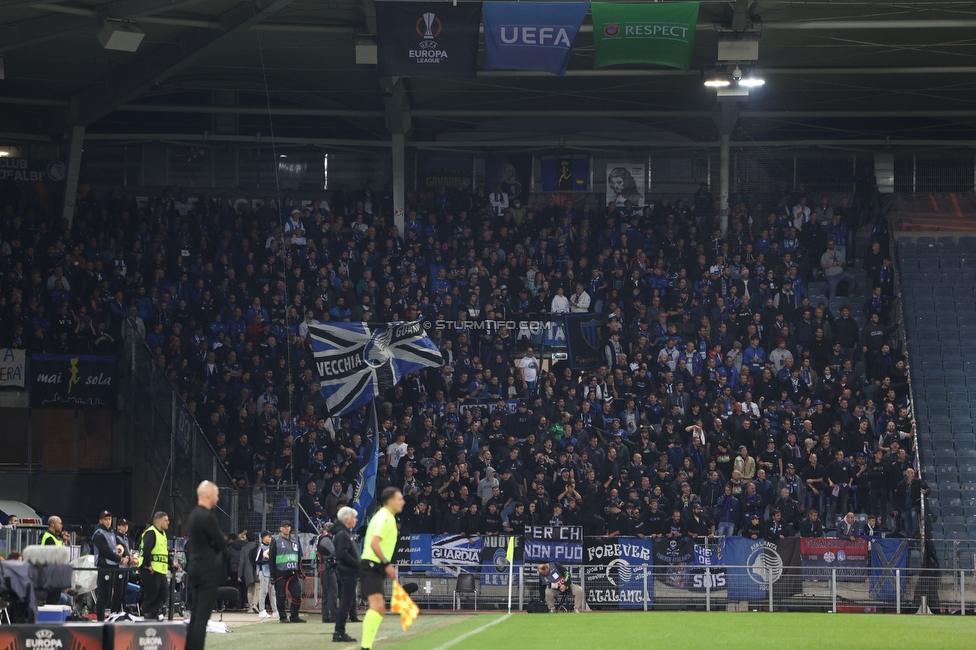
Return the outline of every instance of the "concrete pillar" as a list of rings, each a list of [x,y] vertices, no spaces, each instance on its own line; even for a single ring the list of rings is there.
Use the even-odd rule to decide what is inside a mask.
[[[74,126],[72,129],[68,163],[67,168],[64,200],[62,216],[68,223],[69,228],[72,226],[77,197],[77,192],[82,154],[84,144],[85,126]]]
[[[391,150],[392,162],[393,199],[394,211],[394,223],[398,228],[401,236],[404,236],[405,218],[405,135],[394,133],[392,137],[392,146]]]

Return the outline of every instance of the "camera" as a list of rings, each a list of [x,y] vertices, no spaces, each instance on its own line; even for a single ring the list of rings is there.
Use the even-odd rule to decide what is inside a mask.
[[[733,69],[732,75],[733,81],[737,82],[740,81],[741,77],[742,77],[742,73],[741,69],[737,66]]]

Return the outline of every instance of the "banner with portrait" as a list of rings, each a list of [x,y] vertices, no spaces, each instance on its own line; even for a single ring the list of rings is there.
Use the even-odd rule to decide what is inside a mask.
[[[645,203],[645,198],[647,191],[647,161],[641,162],[624,162],[608,163],[606,169],[606,197],[607,203],[613,202],[619,207],[623,208],[628,200],[632,207],[643,207]]]
[[[485,158],[485,192],[488,196],[495,190],[497,182],[502,184],[502,191],[507,194],[510,203],[516,198],[521,199],[524,204],[528,196],[531,184],[533,158],[529,155],[487,154]]]

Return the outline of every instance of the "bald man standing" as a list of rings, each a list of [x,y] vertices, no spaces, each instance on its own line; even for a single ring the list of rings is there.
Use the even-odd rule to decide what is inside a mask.
[[[48,517],[48,528],[43,534],[40,542],[42,546],[63,546],[63,526],[61,518],[53,515]],[[46,605],[57,605],[60,601],[61,592],[58,590],[54,590],[47,595]]]
[[[203,481],[197,488],[198,504],[190,513],[188,519],[188,540],[186,548],[188,574],[194,594],[187,634],[185,650],[203,650],[205,641],[206,627],[215,604],[218,586],[226,576],[222,575],[223,571],[221,557],[227,543],[226,535],[221,531],[218,521],[212,511],[218,500],[218,488],[213,482]]]

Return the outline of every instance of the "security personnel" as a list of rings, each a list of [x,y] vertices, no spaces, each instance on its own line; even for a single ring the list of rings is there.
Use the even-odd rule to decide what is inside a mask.
[[[60,517],[51,515],[48,519],[48,530],[42,535],[41,542],[41,546],[62,546],[63,523]],[[56,605],[60,602],[61,591],[54,590],[47,595],[46,604],[51,605]]]
[[[99,523],[92,536],[92,541],[94,548],[95,564],[98,570],[97,578],[96,616],[98,621],[104,621],[105,608],[111,605],[112,599],[113,585],[120,566],[127,564],[128,560],[119,553],[116,534],[111,529],[114,514],[107,510],[101,512],[99,516]]]
[[[334,540],[331,534],[332,523],[328,522],[322,525],[321,533],[316,542],[316,547],[320,572],[320,578],[322,593],[322,623],[335,623],[337,613],[338,587],[336,575],[336,564]]]
[[[282,520],[279,527],[280,535],[273,539],[269,551],[269,563],[272,580],[275,586],[275,592],[280,623],[306,623],[304,619],[299,618],[299,609],[301,602],[301,591],[300,576],[301,548],[297,539],[291,537],[292,522],[286,520]],[[290,617],[286,619],[286,591],[290,604]]]
[[[117,549],[124,561],[120,566],[120,570],[116,572],[114,577],[111,613],[119,613],[123,611],[129,582],[129,567],[133,566],[133,561],[128,533],[130,522],[123,518],[118,520],[115,533]]]
[[[169,525],[169,516],[164,512],[155,512],[152,523],[142,534],[140,556],[141,560],[140,571],[142,603],[141,610],[144,617],[150,620],[160,618],[168,596],[167,576],[171,563],[165,532]]]

